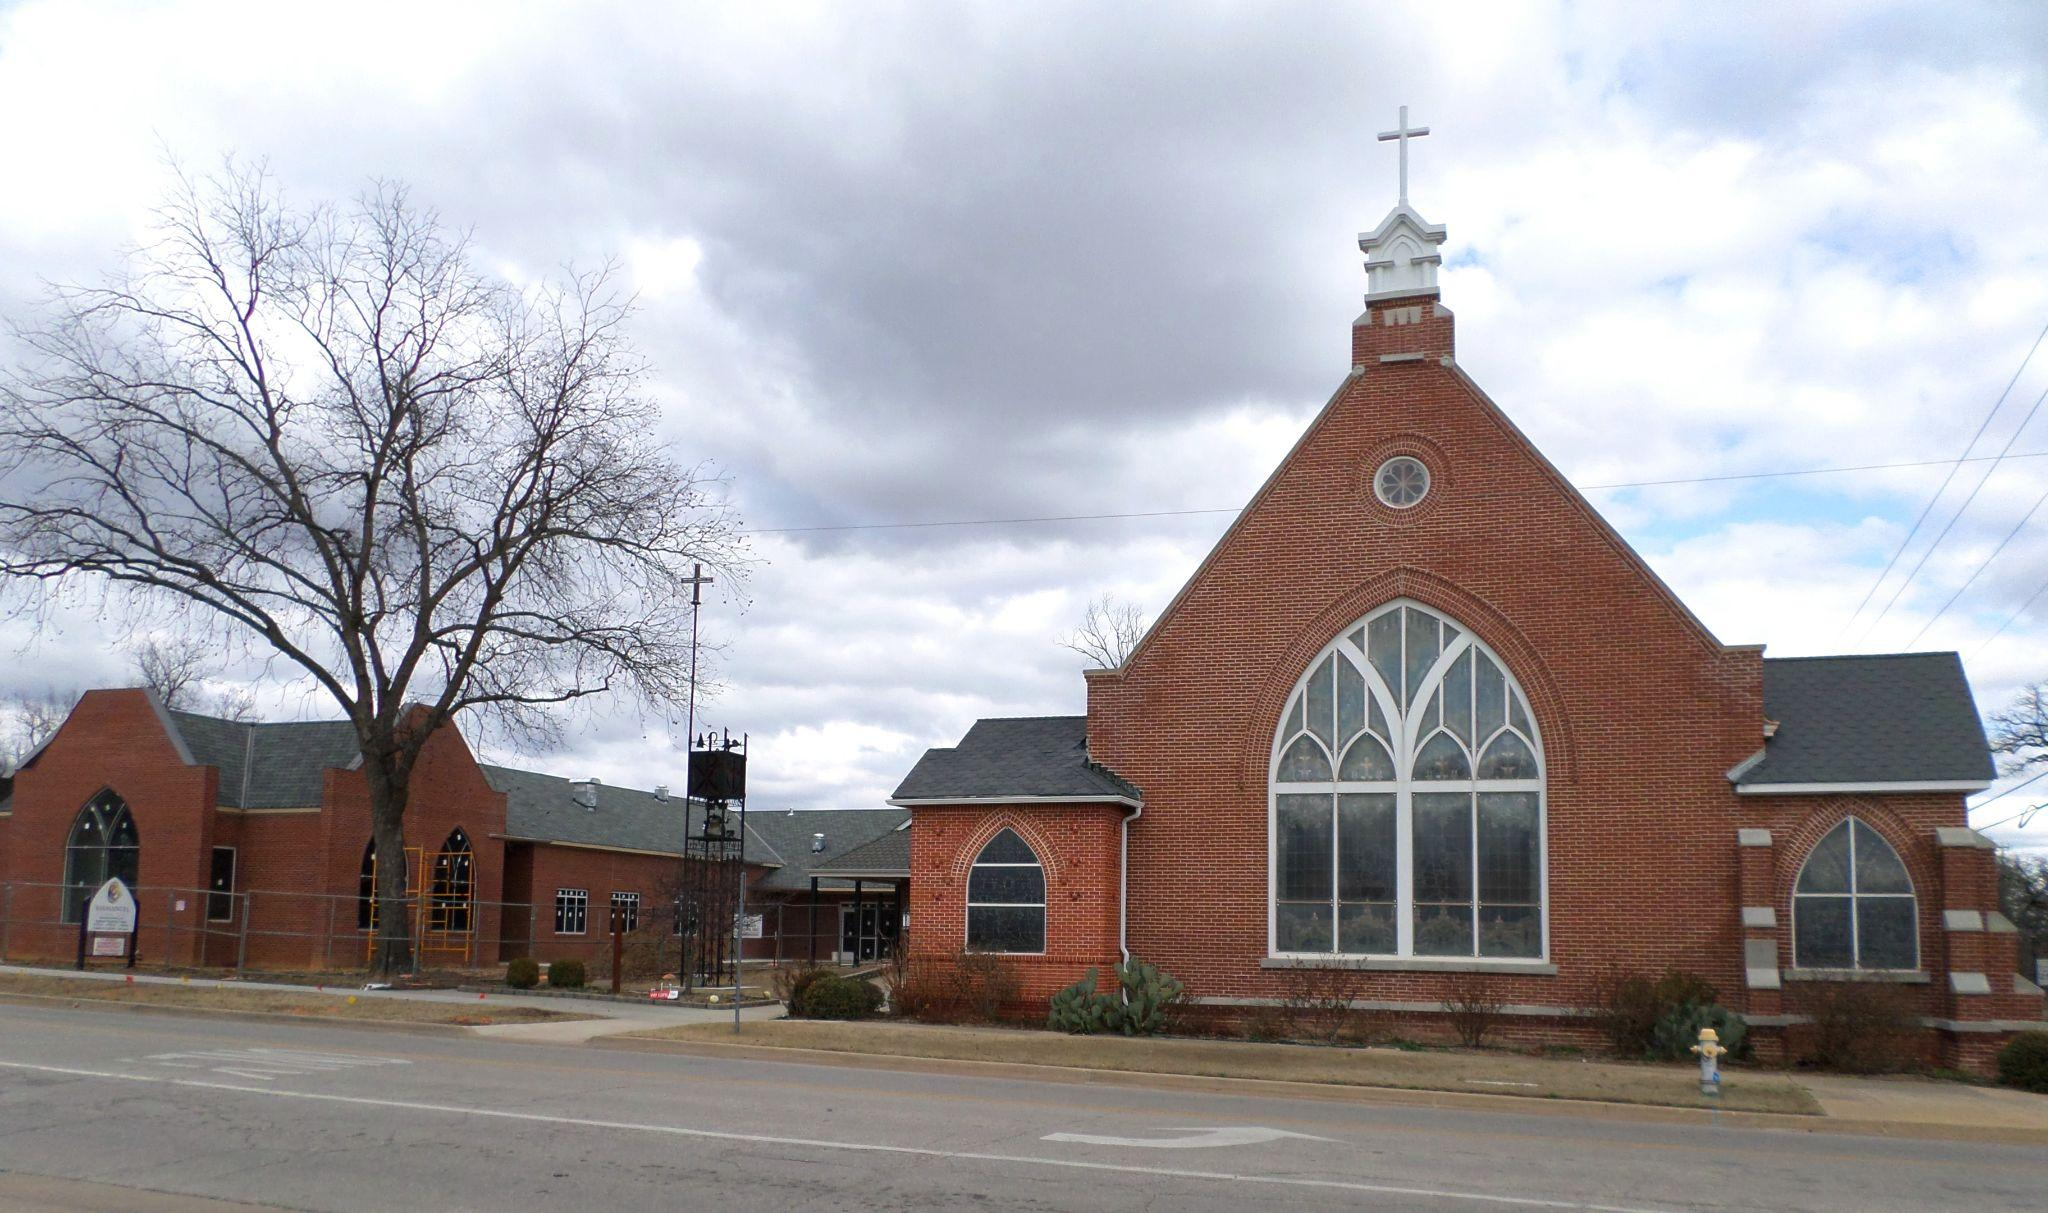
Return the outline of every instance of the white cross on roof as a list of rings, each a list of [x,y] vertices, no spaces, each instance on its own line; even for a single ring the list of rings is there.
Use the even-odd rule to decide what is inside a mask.
[[[1399,108],[1398,129],[1379,133],[1378,141],[1399,141],[1399,200],[1402,205],[1408,202],[1408,143],[1411,138],[1426,136],[1431,132],[1427,126],[1410,128],[1408,122],[1408,107],[1404,105]]]

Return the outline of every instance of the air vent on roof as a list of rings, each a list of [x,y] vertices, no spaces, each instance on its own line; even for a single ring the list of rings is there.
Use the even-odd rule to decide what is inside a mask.
[[[594,778],[571,780],[572,796],[576,803],[587,809],[594,810],[597,804],[597,788],[600,781]]]
[[[653,790],[653,794],[656,800],[663,803],[668,802],[668,787],[664,784],[657,784]]]
[[[825,848],[826,835],[822,833],[813,833],[810,848],[812,853],[821,853]]]

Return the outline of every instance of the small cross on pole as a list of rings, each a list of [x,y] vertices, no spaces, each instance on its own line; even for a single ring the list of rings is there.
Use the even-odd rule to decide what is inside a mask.
[[[690,684],[686,722],[686,750],[694,744],[694,709],[698,675],[698,619],[700,612],[702,586],[713,583],[713,578],[705,574],[701,562],[693,565],[693,576],[682,583],[690,585],[692,593],[692,630]]]
[[[1399,108],[1398,126],[1396,130],[1380,132],[1378,136],[1379,141],[1399,141],[1399,202],[1405,205],[1408,200],[1408,142],[1411,138],[1427,136],[1430,132],[1428,127],[1408,127],[1408,107],[1404,105]]]

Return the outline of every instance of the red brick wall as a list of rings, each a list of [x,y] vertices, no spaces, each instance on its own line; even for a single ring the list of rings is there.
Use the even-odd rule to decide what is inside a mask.
[[[534,844],[530,882],[533,912],[530,954],[543,961],[572,957],[589,961],[609,953],[609,916],[612,893],[639,892],[642,921],[649,920],[677,882],[678,860],[674,857],[541,844]],[[555,896],[560,888],[580,888],[588,893],[587,931],[579,936],[555,932]]]
[[[968,871],[981,848],[1003,828],[1012,828],[1031,846],[1045,870],[1047,910],[1045,955],[1007,957],[1019,977],[1021,998],[1037,1006],[1092,966],[1106,970],[1118,963],[1119,859],[1124,808],[1114,805],[1035,805],[991,809],[984,806],[920,807],[913,810],[910,899],[912,951],[919,956],[947,955],[964,949]]]

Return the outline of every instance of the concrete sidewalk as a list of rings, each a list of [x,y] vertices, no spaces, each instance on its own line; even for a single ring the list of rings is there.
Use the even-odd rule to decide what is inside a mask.
[[[1854,1076],[1794,1073],[1793,1077],[1819,1100],[1825,1117],[1875,1125],[1888,1124],[2039,1133],[2048,1141],[2048,1096],[2000,1087],[1980,1087],[1953,1081],[1902,1076]]]
[[[311,985],[243,980],[174,977],[103,970],[77,970],[0,964],[0,973],[103,982],[174,986],[218,986],[224,989],[350,995],[360,998],[389,998],[448,1004],[527,1007],[584,1017],[531,1023],[476,1026],[466,1029],[476,1035],[540,1043],[576,1044],[600,1037],[684,1024],[730,1022],[730,1008],[712,1010],[668,1004],[489,993],[480,998],[476,991],[387,989],[372,990],[353,985]],[[746,1019],[775,1018],[782,1014],[779,1004],[743,1010]]]

